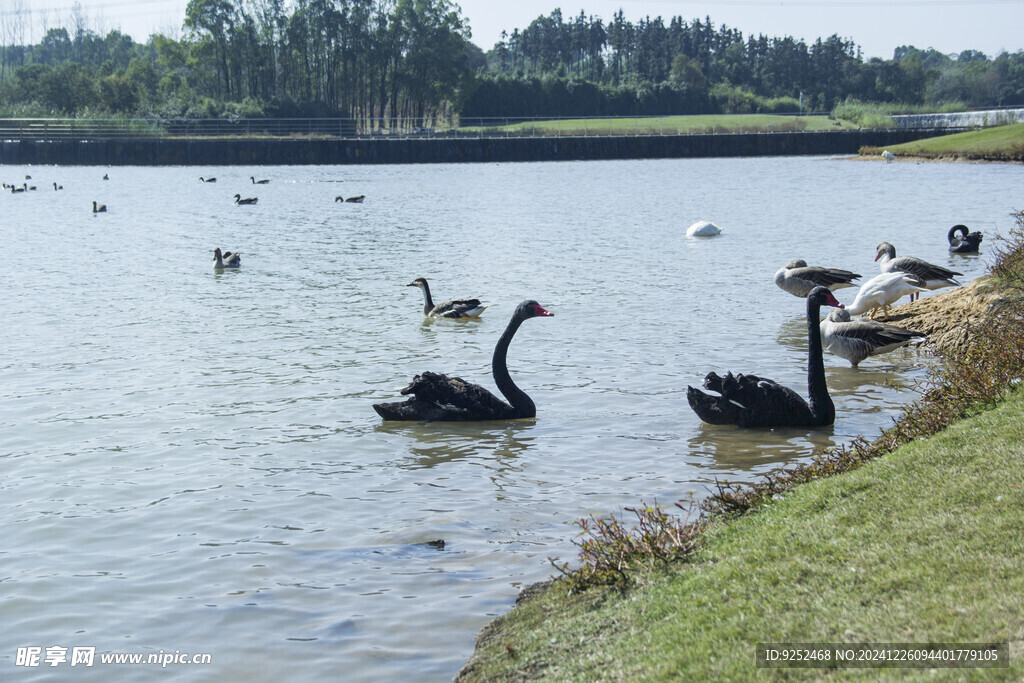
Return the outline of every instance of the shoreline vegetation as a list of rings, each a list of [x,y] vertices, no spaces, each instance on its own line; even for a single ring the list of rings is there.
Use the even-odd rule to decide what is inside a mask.
[[[895,155],[898,161],[960,161],[983,162],[1024,162],[1024,122],[973,131],[963,132],[917,140],[884,148]],[[859,150],[860,158],[881,160],[882,148],[876,147],[864,147]]]
[[[755,484],[716,483],[711,495],[696,506],[698,518],[675,518],[654,504],[627,509],[639,523],[629,530],[621,517],[581,520],[580,567],[557,566],[562,576],[522,591],[514,609],[485,627],[457,681],[550,679],[565,680],[752,680],[762,675],[755,665],[755,646],[767,643],[822,643],[845,647],[868,643],[1008,643],[1009,667],[986,672],[986,680],[1020,680],[1024,675],[1024,556],[1024,406],[1024,213],[1019,211],[1011,235],[993,240],[996,257],[989,273],[964,287],[895,308],[892,323],[929,333],[928,346],[945,361],[932,372],[920,398],[873,441],[860,437],[848,446],[830,449],[805,463],[773,472]],[[974,669],[904,668],[899,677],[914,680],[977,678]],[[787,669],[785,675],[803,679],[835,674],[835,664],[819,669]],[[863,674],[875,678],[894,675],[887,670]]]

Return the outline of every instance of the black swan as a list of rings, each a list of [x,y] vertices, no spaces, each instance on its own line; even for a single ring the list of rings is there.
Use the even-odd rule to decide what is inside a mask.
[[[242,198],[240,194],[236,194],[234,197],[234,203],[237,205],[254,205],[258,202],[258,198]]]
[[[899,271],[910,273],[924,280],[924,289],[933,290],[950,286],[960,286],[960,283],[953,278],[962,274],[914,257],[896,257],[895,247],[886,241],[877,245],[875,261],[880,261],[880,270],[884,273]],[[919,297],[919,292],[910,295],[912,301]]]
[[[852,367],[857,367],[859,363],[867,357],[886,353],[914,342],[924,341],[926,335],[899,327],[863,318],[852,321],[849,310],[838,309],[830,311],[827,317],[819,324],[823,346],[833,353],[850,361]]]
[[[823,267],[809,266],[802,258],[792,261],[775,273],[775,282],[781,289],[803,299],[817,286],[823,286],[834,292],[838,289],[853,286],[853,281],[862,276],[847,270]]]
[[[93,213],[107,212],[107,206],[102,204],[97,204],[97,202],[93,200],[93,207],[92,209]]]
[[[416,375],[408,386],[400,391],[402,395],[412,395],[406,401],[374,404],[373,408],[385,420],[410,421],[475,421],[531,418],[536,416],[536,406],[529,396],[514,384],[507,369],[506,356],[511,340],[524,320],[535,317],[549,317],[554,315],[532,300],[527,300],[518,305],[508,325],[496,344],[492,358],[492,375],[499,392],[509,400],[508,405],[483,387],[458,378],[431,372]]]
[[[270,182],[269,179],[265,179],[257,180],[252,176],[250,178],[253,184],[267,184]]]
[[[826,287],[818,286],[807,296],[808,350],[808,385],[809,403],[792,390],[768,379],[750,375],[728,373],[724,378],[711,371],[704,379],[704,387],[721,395],[716,397],[690,386],[686,391],[689,405],[705,423],[722,425],[729,424],[741,427],[811,427],[832,425],[835,418],[835,408],[827,390],[819,329],[819,312],[822,305],[843,307]]]
[[[948,232],[947,237],[949,244],[949,252],[954,253],[977,253],[983,238],[982,233],[978,231],[970,232],[966,225],[959,224],[952,227]],[[960,237],[956,236],[958,232],[962,235]]]
[[[200,181],[204,183],[213,183],[217,182],[217,178],[216,177],[208,178],[200,177]]]
[[[230,251],[222,253],[220,247],[214,249],[214,269],[231,268],[236,268],[240,267],[240,253]]]
[[[465,318],[475,318],[480,316],[487,306],[483,304],[477,299],[454,299],[446,301],[435,306],[432,299],[427,281],[420,276],[406,286],[421,288],[424,296],[424,315],[433,318],[450,318],[454,319]]]

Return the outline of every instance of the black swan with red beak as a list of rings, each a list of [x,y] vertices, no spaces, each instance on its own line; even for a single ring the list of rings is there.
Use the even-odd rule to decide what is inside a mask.
[[[476,421],[532,418],[536,416],[536,407],[531,398],[514,384],[507,369],[506,356],[511,341],[523,321],[535,317],[549,317],[554,315],[532,300],[520,303],[497,343],[492,358],[492,373],[496,386],[509,403],[506,403],[481,386],[467,382],[463,379],[432,372],[416,375],[408,386],[401,390],[401,394],[411,396],[407,400],[400,402],[373,404],[374,409],[384,420],[403,421]]]
[[[835,409],[826,385],[819,324],[821,305],[844,308],[826,287],[818,286],[807,296],[808,350],[808,402],[791,389],[768,379],[750,375],[728,373],[724,378],[711,371],[702,382],[705,388],[721,395],[717,397],[688,386],[687,396],[690,406],[705,423],[720,425],[736,425],[740,427],[814,427],[832,425],[835,419]]]

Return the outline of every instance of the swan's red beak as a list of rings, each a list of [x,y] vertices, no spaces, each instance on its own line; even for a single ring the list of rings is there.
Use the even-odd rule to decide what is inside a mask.
[[[844,305],[837,300],[830,292],[827,295],[826,303],[831,306],[842,309],[844,308]]]
[[[874,259],[875,263],[880,258],[881,254],[880,252],[878,253],[876,253],[876,257]]]
[[[546,309],[539,305],[534,305],[533,309],[536,315],[542,317],[553,317],[553,313],[552,313]]]

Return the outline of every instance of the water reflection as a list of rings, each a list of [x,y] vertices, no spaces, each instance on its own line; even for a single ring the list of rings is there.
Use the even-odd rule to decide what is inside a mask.
[[[405,443],[409,451],[406,457],[396,462],[398,467],[405,469],[428,469],[467,458],[490,458],[499,463],[504,463],[521,455],[533,445],[536,437],[530,434],[537,427],[533,419],[510,421],[480,422],[447,422],[423,423],[384,422],[374,428],[376,432],[404,435],[411,438]]]

